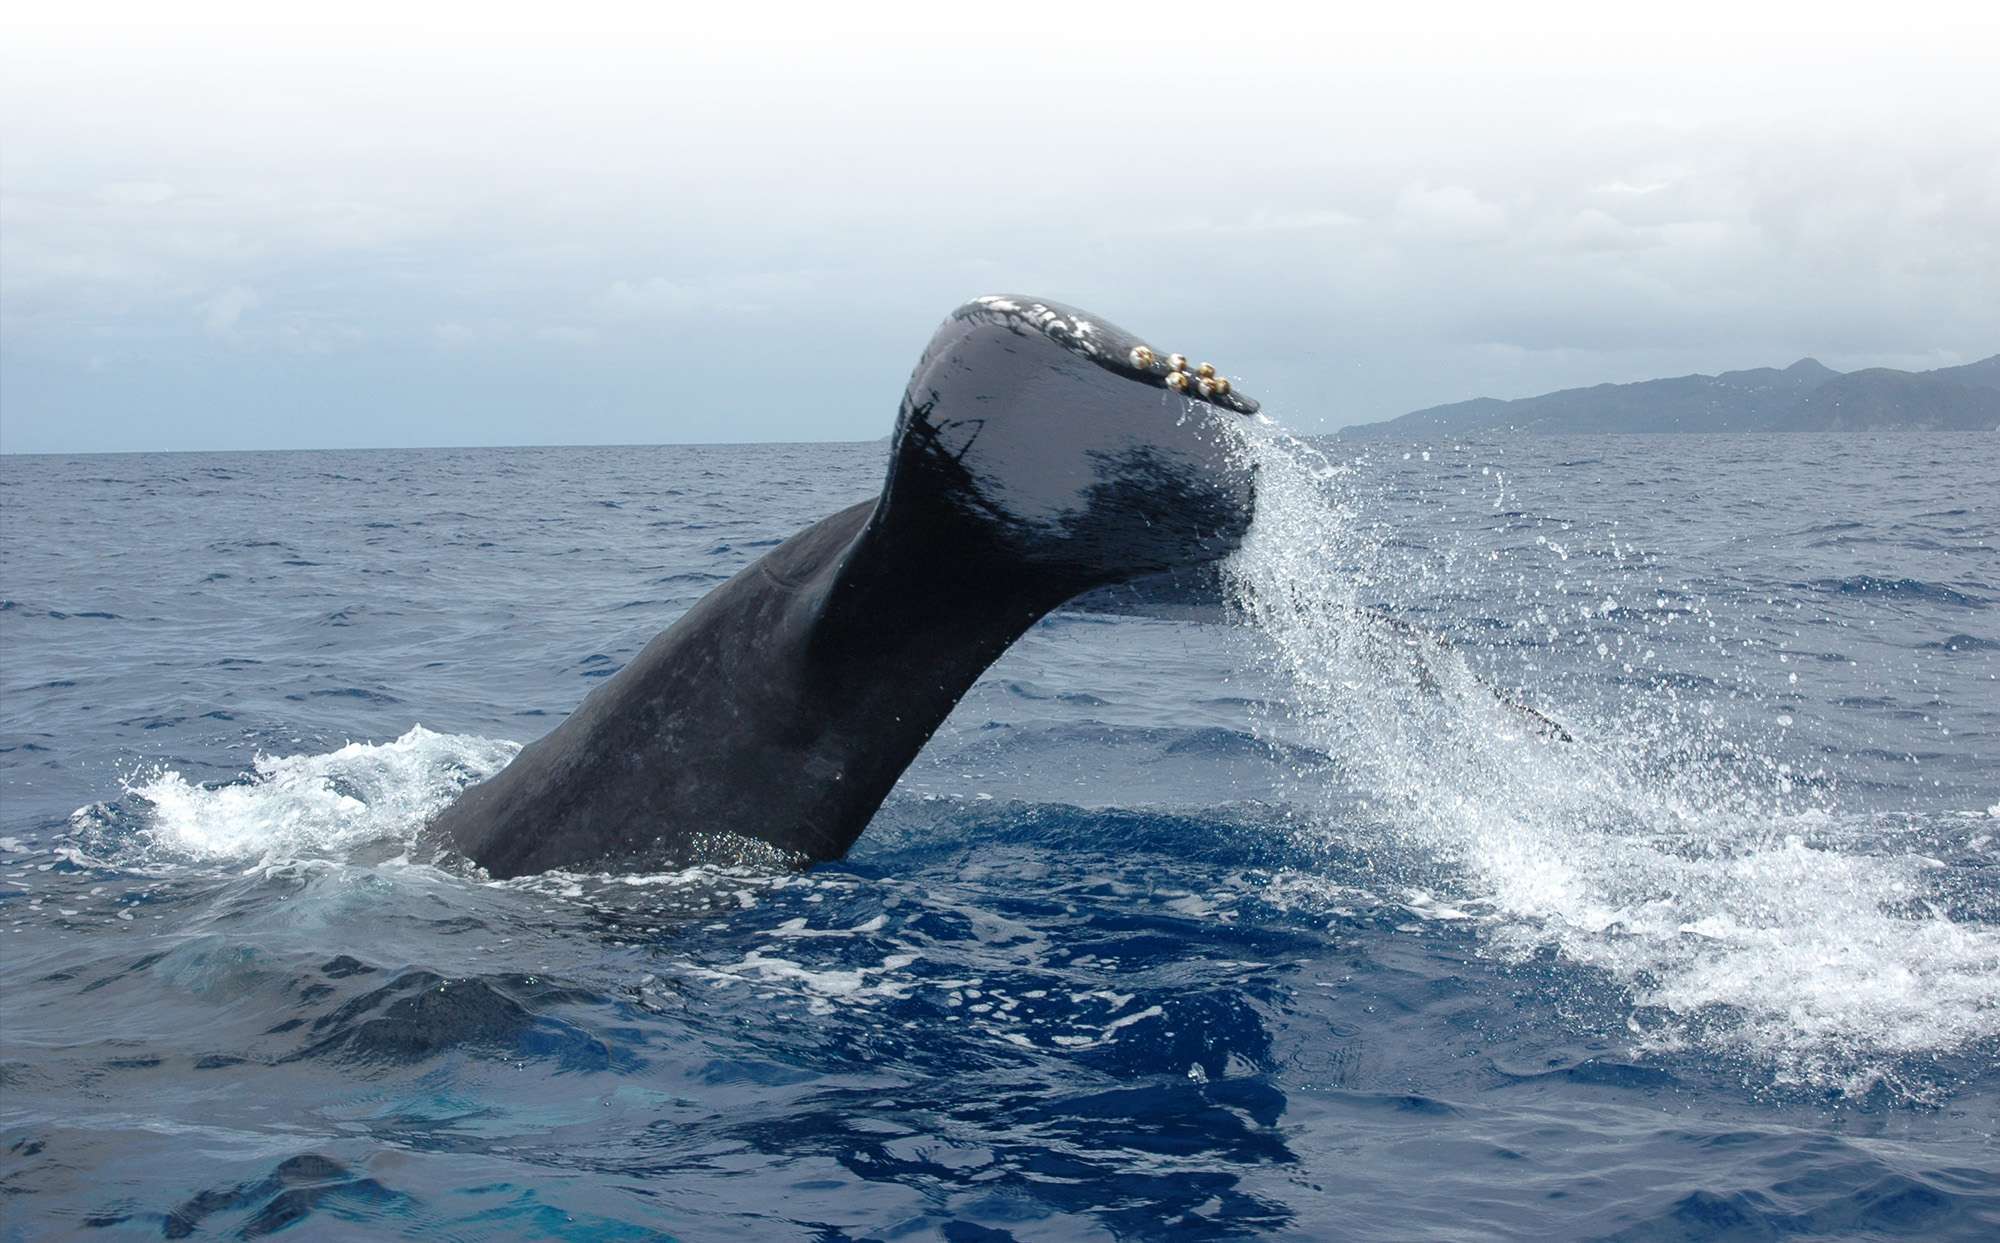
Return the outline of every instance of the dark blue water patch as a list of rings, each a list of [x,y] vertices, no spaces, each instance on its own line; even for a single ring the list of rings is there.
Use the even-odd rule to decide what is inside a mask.
[[[298,701],[313,698],[350,699],[360,700],[375,704],[396,704],[402,702],[399,698],[382,691],[359,687],[318,688],[304,694],[288,694],[286,700]]]
[[[206,1222],[219,1214],[247,1213],[235,1235],[247,1239],[262,1238],[305,1223],[317,1213],[352,1226],[370,1220],[403,1197],[371,1178],[360,1177],[339,1162],[316,1154],[306,1154],[285,1160],[261,1180],[201,1192],[167,1212],[159,1230],[163,1238],[188,1238],[203,1230]],[[126,1217],[101,1215],[92,1224],[109,1225]]]
[[[1525,1084],[1551,1083],[1655,1092],[1680,1087],[1680,1081],[1668,1070],[1661,1067],[1589,1057],[1569,1064],[1558,1058],[1550,1067],[1538,1069],[1509,1069],[1495,1065],[1495,1069],[1508,1083]]]
[[[895,875],[899,869],[967,861],[980,850],[1019,846],[1073,854],[1078,858],[1145,858],[1162,849],[1214,866],[1279,868],[1299,865],[1315,857],[1317,849],[1269,832],[1260,807],[1208,809],[1199,814],[1086,809],[1062,804],[1036,804],[994,801],[943,807],[912,800],[896,800],[888,804],[871,827],[867,848],[839,865],[867,876]]]
[[[1011,695],[1024,700],[1048,700],[1080,706],[1106,706],[1107,701],[1086,692],[1051,691],[1027,682],[1013,681],[1006,684],[1006,690]]]
[[[1663,1213],[1606,1236],[1617,1241],[1812,1238],[1841,1239],[1870,1238],[1972,1239],[1990,1236],[2000,1199],[1989,1190],[1968,1192],[1954,1171],[1931,1177],[1889,1171],[1879,1162],[1860,1159],[1826,1176],[1782,1180],[1765,1188],[1736,1191],[1696,1191],[1675,1202]]]
[[[1022,727],[991,721],[978,741],[966,744],[957,751],[957,762],[962,765],[1027,763],[1037,753],[1062,753],[1097,747],[1115,736],[1121,745],[1133,748],[1132,761],[1140,762],[1142,748],[1153,760],[1205,758],[1222,760],[1247,758],[1299,767],[1321,763],[1328,757],[1316,750],[1260,736],[1249,730],[1222,727],[1144,728],[1085,719],[1067,724]],[[1063,701],[1082,709],[1105,706],[1092,697]]]
[[[1801,586],[1812,591],[1845,595],[1871,595],[1903,601],[1907,600],[1941,604],[1966,609],[1982,609],[1993,602],[1990,597],[1941,584],[1906,578],[1886,578],[1869,575],[1854,575],[1841,578],[1815,580]]]
[[[1798,536],[1827,535],[1866,529],[1866,524],[1856,519],[1848,519],[1812,524],[1798,529],[1791,534]]]
[[[611,1048],[586,1032],[538,1011],[554,1004],[592,1001],[587,995],[551,986],[532,977],[447,978],[422,970],[407,972],[311,1020],[306,1028],[312,1043],[278,1060],[329,1059],[352,1065],[417,1063],[453,1050],[514,1059],[550,1059],[561,1070],[603,1070],[615,1060]],[[308,986],[301,999],[312,1004],[334,993],[328,986]],[[338,980],[359,974],[335,960],[340,969],[325,974]]]
[[[1961,633],[1956,633],[1939,640],[1917,645],[1922,650],[1930,650],[1954,653],[1974,653],[2000,650],[2000,640]]]

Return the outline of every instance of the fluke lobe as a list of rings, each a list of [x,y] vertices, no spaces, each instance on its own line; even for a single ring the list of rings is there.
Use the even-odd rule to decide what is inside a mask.
[[[1227,425],[1258,409],[1210,366],[1154,346],[1100,319],[1051,301],[995,295],[960,306],[930,340],[904,393],[882,492],[809,526],[710,593],[496,776],[469,789],[432,823],[445,842],[500,878],[560,868],[625,869],[693,861],[732,835],[755,838],[810,861],[841,857],[861,833],[904,769],[983,670],[1050,609],[1091,588],[1223,557],[1239,545],[1253,514],[1255,483]]]

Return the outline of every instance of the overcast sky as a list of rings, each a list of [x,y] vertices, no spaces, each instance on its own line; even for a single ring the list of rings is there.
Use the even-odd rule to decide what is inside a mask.
[[[940,317],[969,296],[1004,290],[1060,298],[1220,367],[1292,426],[1319,431],[1457,399],[1818,358],[1834,367],[1950,365],[2000,350],[2000,19],[1900,3],[1886,32],[1877,5],[1671,5],[1680,32],[1582,26],[1604,6],[1432,6],[1427,26],[1299,30],[1253,4],[1094,6],[1087,21],[1042,4],[793,9],[738,5],[725,25],[674,26],[664,7],[352,5],[277,26],[256,7],[174,5],[171,28],[145,8],[66,3],[53,18],[6,18],[0,68],[0,449],[23,451],[853,439],[885,435],[914,358]]]

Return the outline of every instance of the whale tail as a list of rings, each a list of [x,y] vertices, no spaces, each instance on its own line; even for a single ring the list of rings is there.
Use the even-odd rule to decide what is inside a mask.
[[[803,859],[837,858],[853,843],[916,753],[982,671],[1043,614],[1082,591],[1163,570],[1218,560],[1238,546],[1251,521],[1255,479],[1230,425],[1256,411],[1224,377],[1065,306],[1002,296],[966,303],[934,336],[905,391],[882,492],[798,533],[705,597],[499,775],[467,791],[432,823],[435,833],[500,877],[564,866],[622,866],[699,858],[719,834],[755,838]]]
[[[1258,407],[1210,367],[1152,347],[1129,332],[1058,303],[995,295],[964,304],[941,326],[916,366],[899,411],[887,481],[870,524],[881,538],[946,538],[987,564],[1051,580],[1068,596],[1095,586],[1222,558],[1242,542],[1254,504],[1254,475],[1226,424],[1249,417]]]

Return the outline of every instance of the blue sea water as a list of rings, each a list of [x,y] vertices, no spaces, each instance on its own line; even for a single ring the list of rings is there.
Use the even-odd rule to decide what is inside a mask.
[[[701,595],[798,527],[878,487],[882,444],[0,457],[0,1231],[6,1237],[914,1239],[1993,1239],[2000,1223],[2000,439],[1988,436],[1621,437],[1305,446],[1268,433],[1248,446],[1265,478],[1258,521],[1221,590],[1116,591],[1051,615],[991,669],[924,752],[848,860],[800,873],[745,863],[666,874],[485,880],[420,839],[424,818],[539,734]],[[1566,742],[1492,690],[1558,721]]]

